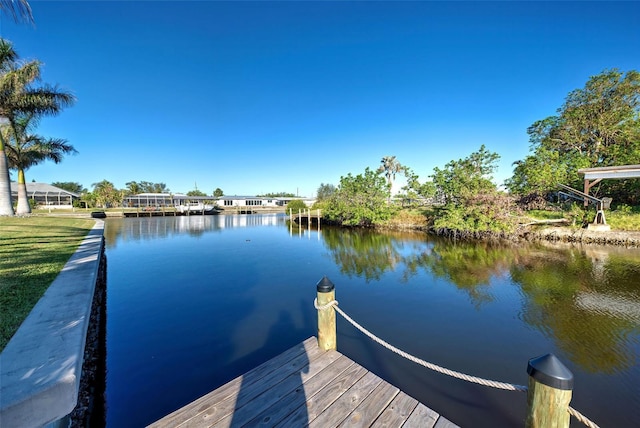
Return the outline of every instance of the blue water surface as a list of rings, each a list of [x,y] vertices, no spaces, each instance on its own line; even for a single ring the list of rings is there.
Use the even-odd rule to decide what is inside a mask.
[[[107,219],[106,231],[108,268],[106,421],[109,427],[138,427],[151,423],[242,374],[316,333],[315,284],[325,275],[334,283],[340,307],[376,334],[407,351],[435,363],[470,374],[517,384],[527,384],[526,368],[528,359],[550,352],[558,356],[576,376],[573,406],[604,426],[632,426],[640,420],[640,370],[637,363],[640,352],[640,253],[636,250],[592,250],[580,248],[515,247],[508,248],[440,241],[421,233],[379,233],[297,228],[283,214]],[[339,318],[337,349],[461,426],[524,426],[526,394],[494,390],[433,373],[384,350]]]

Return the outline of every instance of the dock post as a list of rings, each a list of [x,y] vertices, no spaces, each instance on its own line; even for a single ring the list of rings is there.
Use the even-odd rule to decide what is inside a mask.
[[[568,409],[572,394],[573,384],[573,374],[554,354],[547,354],[542,356],[529,360],[527,370],[529,377],[528,388],[526,428],[538,428],[547,427],[568,428],[570,423],[570,416]]]
[[[336,332],[336,319],[335,310],[332,306],[326,309],[318,309],[318,346],[324,351],[337,349]],[[317,302],[318,306],[323,306],[335,300],[335,286],[325,275],[317,284]]]

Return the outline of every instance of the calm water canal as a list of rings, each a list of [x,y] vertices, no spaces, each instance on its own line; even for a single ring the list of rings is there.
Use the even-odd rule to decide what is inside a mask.
[[[108,427],[139,427],[155,421],[309,337],[316,334],[315,285],[325,274],[335,285],[340,307],[370,330],[404,350],[429,361],[473,375],[518,384],[527,384],[527,360],[551,352],[558,356],[575,375],[573,406],[603,427],[640,427],[640,251],[617,248],[534,245],[507,247],[436,240],[421,233],[376,233],[325,228],[318,232],[291,227],[283,215],[220,216],[108,219],[105,232],[108,262],[106,419]],[[383,349],[338,317],[338,350],[463,427],[523,427],[527,395],[478,386],[428,371]]]

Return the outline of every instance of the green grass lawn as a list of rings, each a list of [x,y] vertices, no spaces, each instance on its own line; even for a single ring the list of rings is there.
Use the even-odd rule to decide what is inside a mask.
[[[74,252],[96,222],[90,219],[43,217],[0,217],[0,352],[1,352],[20,325]]]
[[[606,222],[610,225],[612,230],[625,231],[640,231],[640,212],[632,212],[624,210],[617,210],[613,211],[605,211]]]

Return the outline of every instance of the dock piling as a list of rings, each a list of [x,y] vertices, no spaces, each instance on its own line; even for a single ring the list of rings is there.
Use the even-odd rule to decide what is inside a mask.
[[[332,306],[325,309],[318,309],[318,346],[324,351],[337,349],[336,332],[336,317],[335,310]],[[325,276],[317,283],[317,303],[320,308],[335,300],[335,285]]]
[[[526,371],[529,375],[526,428],[540,428],[547,427],[568,428],[570,423],[569,403],[572,395],[573,381],[573,374],[554,354],[547,354],[530,360]]]

